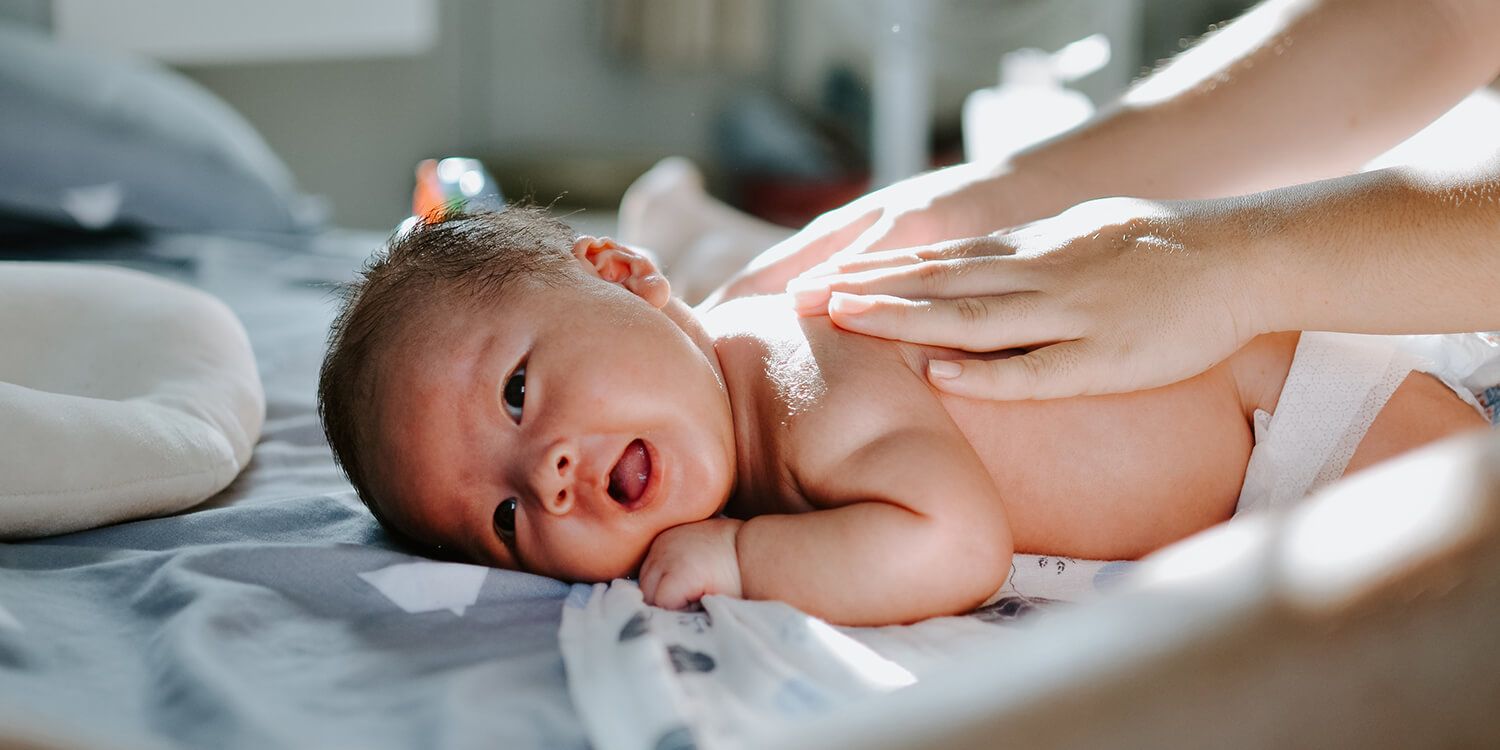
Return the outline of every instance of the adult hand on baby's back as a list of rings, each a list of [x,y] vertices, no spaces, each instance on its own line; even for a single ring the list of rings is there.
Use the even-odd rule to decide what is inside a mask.
[[[1222,360],[1261,331],[1241,269],[1247,256],[1230,210],[1118,198],[1090,201],[1053,218],[990,236],[831,261],[788,286],[802,315],[827,313],[840,328],[869,335],[976,352],[1029,349],[1009,358],[930,361],[929,380],[939,389],[961,396],[992,399],[1050,398],[1145,389],[1192,377]]]
[[[711,304],[736,297],[783,292],[788,281],[812,267],[835,256],[848,256],[983,234],[1045,213],[1023,206],[1039,192],[1019,187],[1017,178],[1002,167],[962,164],[915,176],[873,192],[818,217],[794,235],[762,253],[708,299]]]
[[[639,584],[646,603],[668,609],[682,609],[709,594],[719,594],[737,597],[741,595],[741,583],[736,545],[736,537],[742,521],[726,518],[712,518],[672,527],[657,535],[640,569]]]

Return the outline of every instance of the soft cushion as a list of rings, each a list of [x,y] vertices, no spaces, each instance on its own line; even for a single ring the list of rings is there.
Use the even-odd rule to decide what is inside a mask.
[[[32,30],[0,22],[0,176],[0,214],[45,224],[98,229],[117,225],[176,230],[240,230],[284,232],[302,227],[307,212],[286,167],[242,116],[212,94],[183,76],[152,63],[63,46]]]
[[[186,509],[226,487],[247,463],[264,421],[265,399],[247,336],[237,318],[222,302],[200,291],[147,274],[115,268],[69,264],[0,263],[0,490],[0,539],[19,539],[67,532]]]

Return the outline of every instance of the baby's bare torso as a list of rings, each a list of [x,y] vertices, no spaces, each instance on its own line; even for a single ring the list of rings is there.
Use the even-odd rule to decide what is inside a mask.
[[[917,411],[940,412],[966,437],[998,491],[1017,551],[1106,559],[1134,558],[1228,518],[1235,506],[1253,442],[1245,404],[1259,392],[1278,393],[1296,337],[1243,352],[1235,357],[1254,357],[1263,378],[1248,388],[1231,373],[1232,360],[1188,381],[1146,392],[1048,401],[982,402],[938,394],[923,377],[928,358],[957,356],[952,352],[885,341],[839,331],[824,318],[797,318],[780,297],[760,297],[734,301],[707,313],[733,399],[747,408],[752,435],[729,513],[739,516],[808,511],[865,499],[818,497],[819,472],[837,471],[838,458],[910,422]],[[931,470],[921,465],[911,465],[911,473]]]

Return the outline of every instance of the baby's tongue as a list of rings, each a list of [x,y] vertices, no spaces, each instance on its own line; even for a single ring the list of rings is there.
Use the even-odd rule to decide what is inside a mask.
[[[616,500],[624,502],[633,502],[639,499],[643,493],[650,475],[651,465],[649,455],[643,442],[638,439],[629,444],[621,458],[611,471],[609,492]]]

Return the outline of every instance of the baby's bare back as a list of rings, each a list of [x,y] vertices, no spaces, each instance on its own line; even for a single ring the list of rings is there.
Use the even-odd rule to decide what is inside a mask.
[[[1273,413],[1299,343],[1296,332],[1261,336],[1211,370],[1186,381],[1143,392],[1046,401],[980,402],[942,395],[940,402],[980,456],[1003,497],[1016,551],[1101,559],[1134,559],[1225,520],[1234,513],[1253,446],[1252,415],[1257,408]],[[1457,432],[1484,427],[1483,419],[1435,377],[1414,371],[1390,398],[1363,437],[1346,469],[1348,473]],[[935,350],[916,350],[924,358]]]
[[[1253,436],[1226,365],[1189,380],[1147,392],[1043,401],[979,402],[947,396],[940,398],[948,413],[979,454],[1004,499],[1016,551],[1097,559],[1133,559],[1231,517],[1253,446]]]

